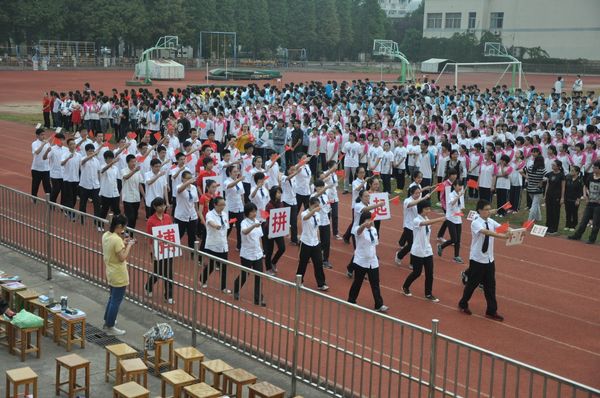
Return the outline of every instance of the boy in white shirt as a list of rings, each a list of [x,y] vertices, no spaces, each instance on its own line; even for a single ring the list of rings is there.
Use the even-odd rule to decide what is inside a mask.
[[[168,185],[165,170],[161,171],[161,161],[158,159],[152,159],[150,163],[151,170],[144,175],[145,189],[146,194],[145,196],[146,218],[150,218],[154,214],[154,210],[151,204],[154,199],[158,197],[164,198],[167,204],[167,207],[170,206],[168,198],[168,191],[167,187]]]
[[[319,198],[313,197],[309,199],[309,208],[304,210],[301,214],[302,226],[302,233],[300,239],[301,243],[300,247],[299,264],[295,275],[301,275],[303,281],[309,259],[313,262],[316,281],[318,290],[325,291],[329,289],[325,281],[325,275],[323,269],[323,262],[319,236],[320,206]]]

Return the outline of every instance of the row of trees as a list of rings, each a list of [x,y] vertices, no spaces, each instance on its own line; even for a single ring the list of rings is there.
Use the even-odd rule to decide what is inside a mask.
[[[135,49],[147,48],[155,43],[158,37],[166,35],[178,35],[182,44],[198,49],[199,31],[236,31],[243,52],[250,52],[260,59],[272,56],[276,47],[307,48],[310,59],[328,59],[333,60],[356,59],[359,53],[371,51],[373,39],[386,37],[390,32],[391,25],[376,0],[135,0],[120,1],[108,0],[80,1],[56,0],[0,0],[0,38],[6,45],[25,44],[31,45],[42,39],[93,41],[99,46],[105,46],[116,50],[120,42],[125,44],[125,55],[133,55]]]

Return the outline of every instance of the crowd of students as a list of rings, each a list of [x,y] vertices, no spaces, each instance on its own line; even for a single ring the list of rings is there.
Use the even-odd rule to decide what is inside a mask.
[[[460,253],[464,199],[480,200],[478,206],[496,201],[497,218],[528,207],[530,219],[540,223],[544,206],[549,235],[557,234],[563,206],[571,239],[580,239],[590,222],[589,243],[595,243],[600,225],[600,108],[594,95],[538,94],[534,88],[513,93],[506,88],[438,87],[425,79],[423,85],[399,86],[368,81],[287,83],[283,87],[250,85],[234,88],[170,89],[165,92],[132,89],[95,92],[87,83],[83,90],[50,95],[44,99],[44,127],[37,128],[32,148],[32,195],[37,195],[41,183],[52,200],[74,209],[79,197],[79,210],[85,212],[90,199],[96,216],[124,213],[130,228],[137,226],[141,205],[147,220],[163,205],[191,247],[198,236],[205,252],[227,259],[229,232],[236,230],[235,242],[243,266],[261,271],[275,274],[288,239],[267,237],[265,211],[276,208],[291,207],[289,244],[301,246],[297,273],[304,275],[309,261],[313,263],[318,289],[328,290],[324,268],[332,268],[329,253],[332,239],[354,242],[355,252],[347,267],[348,276],[354,278],[348,301],[355,302],[365,273],[372,285],[376,310],[387,311],[379,292],[377,253],[379,221],[371,221],[370,213],[377,207],[369,202],[370,193],[406,194],[403,206],[403,231],[396,256],[398,265],[408,253],[413,271],[402,287],[407,296],[412,282],[425,270],[425,295],[430,300],[439,301],[432,293],[433,256],[429,241],[432,225],[439,223],[437,254],[441,256],[446,247],[453,246],[453,262],[464,263]],[[342,236],[339,227],[339,200],[352,201],[352,222]],[[445,214],[428,219],[432,197]],[[247,277],[244,273],[235,281],[233,293],[237,299]],[[260,289],[260,280],[256,277],[254,303],[265,305]],[[577,220],[580,204],[587,203],[582,221]],[[204,284],[214,268],[212,263],[202,275]],[[60,132],[49,134],[50,118]],[[228,294],[225,273],[220,288]],[[526,205],[521,204],[522,190],[526,191]],[[153,282],[145,288],[151,295]],[[164,299],[173,302],[169,292]],[[448,229],[450,240],[443,238]]]

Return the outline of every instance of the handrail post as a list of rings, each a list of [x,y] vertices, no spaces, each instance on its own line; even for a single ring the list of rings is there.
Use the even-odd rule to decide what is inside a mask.
[[[197,346],[197,334],[196,330],[197,316],[198,305],[197,302],[198,298],[197,294],[199,278],[199,274],[200,246],[200,242],[195,240],[194,245],[194,250],[192,263],[194,268],[193,271],[193,291],[192,298],[193,296],[192,309],[192,346],[195,347]]]
[[[298,359],[299,331],[300,319],[299,321],[300,305],[300,298],[302,282],[302,275],[296,275],[295,295],[294,318],[294,327],[293,343],[292,350],[293,348],[292,367],[291,394],[290,396],[292,397],[296,396],[297,374]]]
[[[437,343],[438,333],[439,319],[432,319],[431,339],[430,362],[429,377],[428,398],[434,398],[435,392],[436,369],[437,359]]]
[[[45,221],[46,248],[47,277],[47,280],[51,280],[52,278],[51,260],[52,256],[51,250],[52,246],[50,231],[51,217],[51,211],[50,194],[46,192],[45,197],[46,208]]]

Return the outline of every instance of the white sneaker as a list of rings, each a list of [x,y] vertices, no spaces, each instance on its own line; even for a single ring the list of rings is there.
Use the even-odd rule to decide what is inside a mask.
[[[389,308],[387,306],[383,305],[375,310],[378,312],[384,313],[387,312]]]
[[[396,251],[395,258],[395,264],[397,265],[401,265],[401,261],[403,261],[398,257],[399,251]]]
[[[152,298],[153,294],[154,293],[147,291],[149,290],[144,289],[145,296],[149,298]]]
[[[326,291],[330,288],[325,284],[319,287],[316,288],[321,291]]]
[[[113,326],[114,327],[107,328],[105,331],[106,334],[110,336],[117,336],[126,334],[126,331],[124,330],[119,329]]]
[[[174,304],[174,300],[171,298],[170,298],[166,300],[167,304],[171,305]]]

